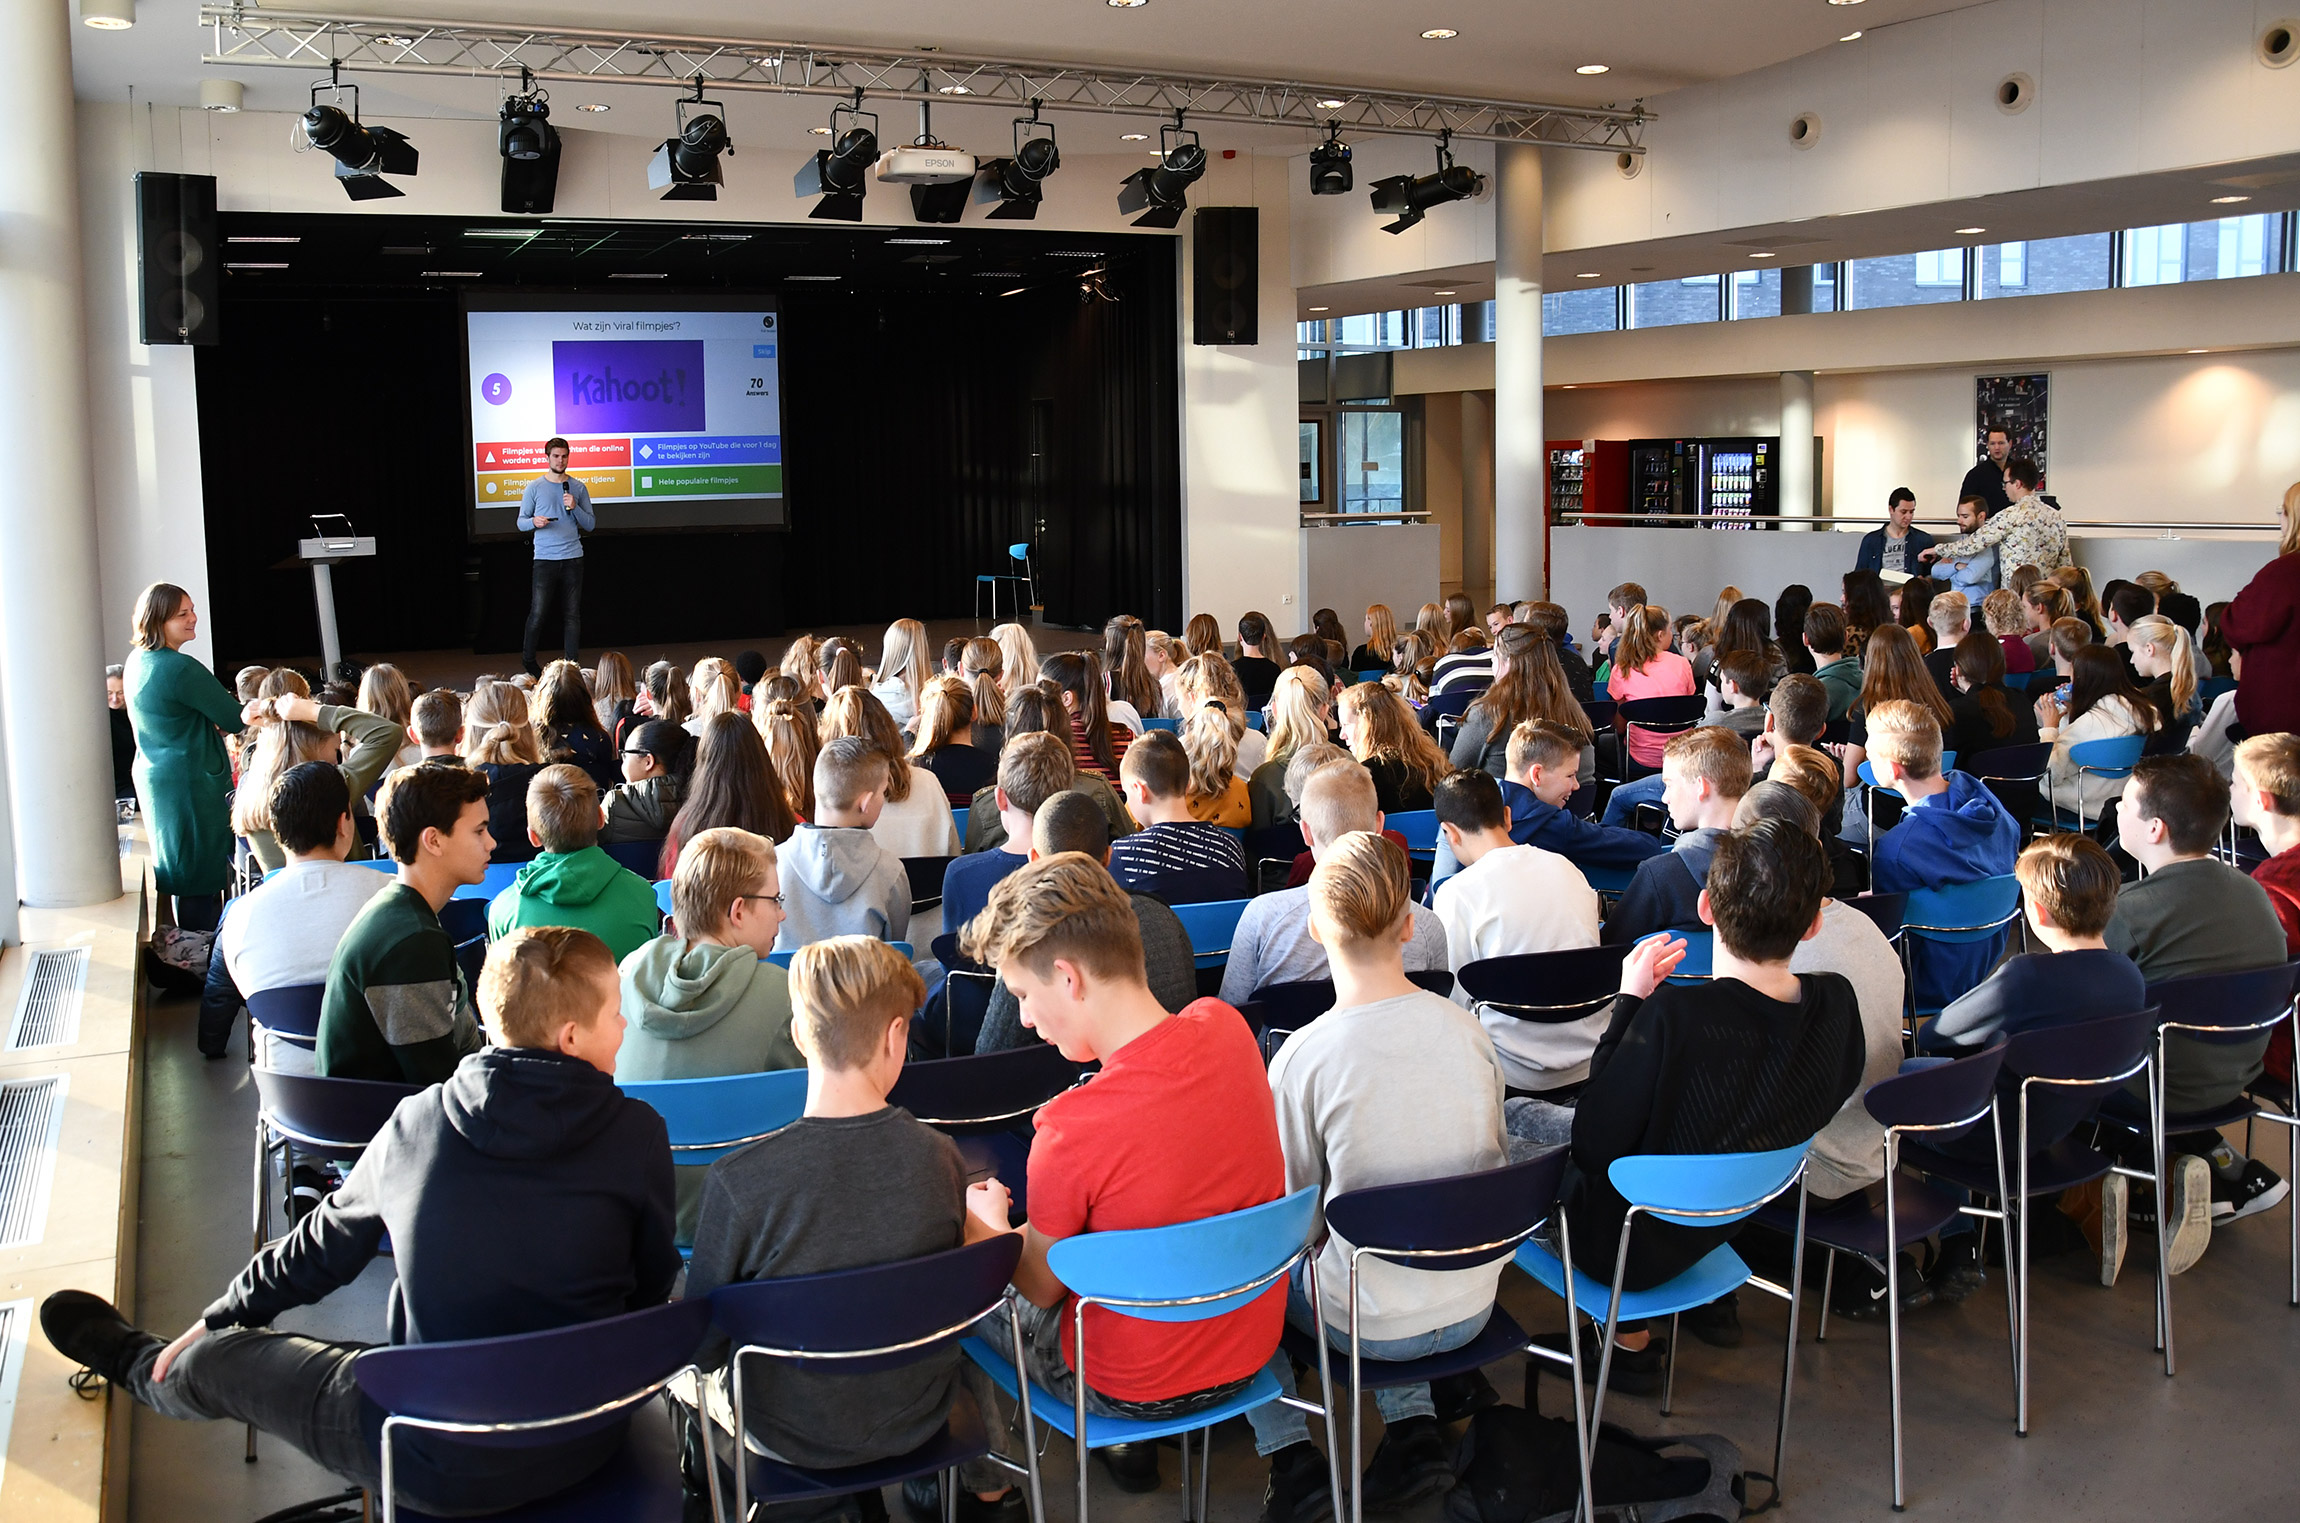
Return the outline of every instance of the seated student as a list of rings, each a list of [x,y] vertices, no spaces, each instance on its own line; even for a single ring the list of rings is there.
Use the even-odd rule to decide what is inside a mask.
[[[1837,761],[1825,751],[1801,744],[1783,747],[1767,768],[1767,781],[1778,781],[1795,790],[1816,808],[1826,825],[1840,819],[1844,800]],[[1867,855],[1833,830],[1826,830],[1823,843],[1832,863],[1832,896],[1841,899],[1869,892],[1870,876]]]
[[[1593,674],[1589,662],[1573,649],[1569,615],[1563,607],[1552,602],[1538,601],[1525,605],[1525,615],[1516,621],[1526,624],[1551,642],[1569,688],[1576,701],[1586,704],[1593,700]]]
[[[1642,862],[1603,928],[1602,941],[1608,945],[1632,943],[1658,930],[1700,928],[1698,905],[1718,843],[1730,828],[1736,807],[1751,785],[1750,750],[1742,737],[1720,726],[1702,726],[1671,738],[1662,755],[1663,802],[1679,834],[1670,851]]]
[[[2269,855],[2251,874],[2265,890],[2285,930],[2287,956],[2300,957],[2300,737],[2281,733],[2248,738],[2235,747],[2232,805],[2236,822],[2255,831]]]
[[[1512,1099],[1506,1108],[1513,1155],[1566,1142],[1572,1149],[1561,1193],[1577,1268],[1610,1284],[1627,1207],[1607,1172],[1616,1159],[1637,1154],[1699,1154],[1772,1150],[1806,1143],[1832,1121],[1863,1077],[1867,1049],[1855,991],[1840,973],[1795,973],[1790,965],[1800,943],[1821,934],[1829,864],[1813,833],[1783,820],[1765,820],[1721,835],[1699,903],[1700,920],[1714,929],[1712,979],[1693,985],[1666,984],[1685,948],[1678,937],[1656,938],[1633,949],[1624,963],[1621,991],[1576,1105],[1566,1108],[1535,1099]],[[1645,1218],[1635,1224],[1624,1277],[1626,1289],[1651,1288],[1683,1272],[1736,1234],[1736,1228],[1694,1228]],[[1660,1384],[1663,1349],[1646,1345],[1645,1334],[1616,1329],[1615,1378],[1652,1390]]]
[[[1129,811],[1143,828],[1113,844],[1110,873],[1123,888],[1149,893],[1170,905],[1236,899],[1248,894],[1243,846],[1234,833],[1194,818],[1188,798],[1193,765],[1181,742],[1170,732],[1152,731],[1130,746],[1120,766],[1121,784]]]
[[[1814,660],[1814,674],[1828,693],[1827,723],[1840,722],[1859,701],[1864,678],[1858,650],[1849,648],[1844,611],[1835,603],[1817,602],[1809,609],[1804,626],[1803,643]]]
[[[462,1057],[483,1043],[468,987],[438,913],[460,886],[481,882],[496,844],[488,830],[490,782],[483,772],[455,766],[418,766],[388,776],[375,804],[381,840],[398,866],[396,879],[368,901],[346,929],[329,965],[316,1043],[316,1071],[323,1076],[430,1085],[448,1078]]]
[[[1058,693],[1047,685],[1018,683],[1008,696],[1003,744],[1010,744],[1022,734],[1051,733],[1068,745],[1072,742],[1069,722]],[[1115,786],[1091,770],[1077,770],[1069,790],[1088,796],[1103,810],[1111,839],[1126,837],[1138,828]],[[977,791],[971,801],[963,851],[968,855],[994,848],[1007,839],[992,785]]]
[[[1024,1349],[1015,1349],[1003,1318],[983,1323],[980,1335],[1061,1402],[1072,1402],[1081,1388],[1072,1364],[1073,1295],[1047,1266],[1051,1244],[1079,1233],[1169,1225],[1242,1210],[1280,1198],[1287,1186],[1274,1109],[1258,1046],[1244,1021],[1228,1005],[1204,998],[1170,1014],[1147,987],[1134,907],[1106,870],[1082,854],[1043,859],[1002,881],[961,942],[968,957],[994,967],[1020,1003],[1022,1020],[1074,1062],[1103,1064],[1093,1081],[1064,1092],[1039,1111],[1028,1173],[1030,1220],[1015,1287],[1021,1294]],[[1252,1381],[1276,1351],[1284,1316],[1286,1287],[1275,1285],[1243,1306],[1205,1320],[1168,1324],[1086,1307],[1089,1415],[1172,1418],[1230,1399]],[[1156,1445],[1132,1444],[1097,1450],[1124,1490],[1149,1491],[1158,1483]]]
[[[1871,878],[1879,894],[1973,883],[2012,872],[2023,829],[1979,779],[1965,772],[1941,773],[1942,731],[1931,711],[1916,703],[1896,699],[1875,706],[1866,715],[1868,761],[1878,787],[1897,792],[1907,805],[1899,822],[1876,839]],[[2001,955],[2010,932],[2002,929],[1985,940],[1966,943],[1926,942],[1914,950],[1916,1000],[1919,1007],[1941,1007],[1978,985]]]
[[[534,855],[523,815],[527,783],[542,766],[542,754],[532,726],[524,693],[512,684],[482,678],[476,684],[465,710],[464,765],[490,781],[490,831],[495,841],[495,861],[524,862]]]
[[[1236,772],[1238,734],[1223,707],[1207,704],[1182,722],[1180,736],[1189,766],[1189,780],[1185,796],[1189,814],[1194,819],[1220,827],[1242,831],[1252,824],[1253,806],[1246,779]]]
[[[1435,890],[1435,911],[1444,928],[1444,942],[1453,972],[1491,958],[1598,946],[1600,922],[1598,898],[1576,866],[1561,854],[1513,840],[1499,786],[1485,772],[1464,770],[1442,779],[1433,800],[1440,831],[1463,867]],[[1561,1025],[1528,1022],[1497,1010],[1478,1014],[1497,1051],[1504,1075],[1513,1089],[1538,1093],[1576,1085],[1586,1076],[1588,1059],[1603,1031],[1603,1014]],[[1472,1001],[1457,985],[1454,1000],[1467,1009]]]
[[[1351,832],[1332,844],[1311,877],[1310,933],[1326,949],[1337,993],[1332,1009],[1288,1038],[1269,1068],[1289,1189],[1317,1185],[1323,1201],[1353,1190],[1490,1170],[1506,1163],[1502,1071],[1486,1032],[1458,1006],[1408,981],[1400,953],[1410,936],[1411,884],[1406,854],[1374,833]],[[1316,1262],[1329,1344],[1346,1352],[1355,1325],[1364,1359],[1415,1359],[1457,1348],[1479,1336],[1492,1312],[1502,1261],[1470,1269],[1430,1271],[1365,1258],[1358,1265],[1356,1314],[1350,1309],[1351,1245],[1329,1232]],[[1481,1373],[1382,1389],[1373,1394],[1386,1431],[1360,1484],[1368,1511],[1391,1512],[1453,1483],[1452,1445],[1440,1427],[1496,1399]],[[1329,1472],[1301,1410],[1275,1400],[1248,1412],[1258,1453],[1271,1460],[1266,1517],[1300,1523],[1330,1505]],[[1297,1329],[1315,1333],[1318,1322],[1298,1268],[1286,1311]],[[1292,1357],[1280,1348],[1267,1368],[1287,1396],[1296,1390]],[[1466,772],[1440,782],[1439,809],[1456,778],[1476,778],[1500,810],[1493,780],[1482,772]]]
[[[1927,623],[1934,636],[1934,649],[1924,657],[1924,663],[1944,697],[1953,697],[1956,691],[1952,681],[1955,645],[1972,633],[1970,603],[1963,593],[1948,591],[1937,594],[1931,601],[1926,614]]]
[[[1774,686],[1767,700],[1764,722],[1751,746],[1753,781],[1764,781],[1774,760],[1789,747],[1816,747],[1827,725],[1828,693],[1817,677],[1793,673]],[[1824,820],[1834,816],[1824,809]]]
[[[312,761],[289,768],[275,779],[266,801],[274,835],[287,857],[286,865],[253,890],[228,902],[214,945],[199,1016],[197,1041],[204,1056],[222,1057],[246,994],[279,988],[325,983],[334,952],[362,908],[391,883],[382,873],[345,862],[357,840],[350,789],[339,768]],[[289,1042],[267,1042],[257,1057],[264,1066],[285,1072],[312,1073],[314,1061],[308,1049]]]
[[[612,959],[594,936],[564,927],[524,929],[491,947],[480,985],[494,1046],[468,1056],[447,1080],[403,1101],[338,1187],[284,1238],[258,1254],[190,1329],[170,1344],[127,1323],[107,1302],[80,1290],[56,1292],[42,1306],[42,1327],[53,1347],[152,1410],[177,1419],[242,1421],[281,1439],[354,1486],[381,1490],[380,1424],[351,1372],[366,1345],[271,1329],[274,1319],[355,1281],[389,1240],[394,1272],[388,1307],[389,1343],[400,1345],[499,1337],[592,1322],[663,1303],[682,1267],[672,1240],[671,1160],[664,1123],[648,1105],[621,1096],[609,1076],[622,1030]],[[399,1504],[439,1516],[503,1512],[579,1483],[614,1456],[626,1431],[619,1420],[593,1433],[519,1448],[478,1448],[444,1435],[412,1431],[394,1436],[394,1482]],[[404,769],[391,783],[428,775],[474,781],[458,768]],[[392,814],[404,825],[413,800],[404,796]]]
[[[1152,993],[1168,1011],[1179,1012],[1198,997],[1195,955],[1187,932],[1171,908],[1147,894],[1128,893],[1144,948],[1145,979]],[[1079,853],[1107,867],[1111,839],[1098,807],[1084,795],[1066,791],[1049,800],[1034,816],[1028,861],[1035,862],[1066,853]],[[973,1051],[983,1053],[1036,1044],[1041,1039],[1024,1025],[1013,993],[1002,982],[994,983]]]
[[[964,805],[983,786],[994,784],[1000,760],[998,748],[977,746],[974,742],[976,704],[971,687],[958,677],[945,675],[928,680],[921,692],[916,736],[910,752],[910,761],[930,772],[943,791],[946,803]]]
[[[487,934],[498,941],[519,925],[573,925],[599,936],[619,961],[656,936],[662,920],[651,883],[620,864],[599,847],[600,810],[596,783],[580,768],[567,763],[544,767],[529,783],[525,807],[530,841],[540,848],[540,854],[520,868],[512,883],[490,901]]]
[[[1072,751],[1054,736],[1041,733],[1018,736],[997,755],[997,780],[991,788],[1005,830],[997,847],[957,857],[944,869],[942,919],[948,928],[963,925],[982,910],[995,883],[1027,862],[1033,816],[1049,799],[1069,789],[1077,773]]]
[[[418,753],[416,765],[430,763],[462,765],[461,745],[463,736],[461,699],[452,691],[442,688],[429,691],[413,699],[407,731]]]
[[[891,941],[907,939],[910,923],[910,888],[901,860],[879,843],[871,828],[879,817],[889,768],[885,757],[870,741],[856,736],[843,736],[825,743],[817,757],[814,775],[817,819],[799,824],[779,855],[786,917],[773,948],[785,952],[835,935],[864,934]]]
[[[1719,690],[1725,709],[1719,724],[1749,741],[1765,730],[1768,713],[1765,705],[1774,687],[1769,663],[1761,651],[1741,650],[1728,653],[1718,664]]]
[[[1947,654],[1951,660],[1950,707],[1956,723],[1944,742],[1962,758],[1976,758],[1999,748],[2036,744],[2037,736],[2033,704],[2024,692],[2016,695],[2005,684],[2004,646],[1992,636],[1977,631],[1966,635]]]
[[[603,801],[604,820],[599,837],[601,844],[652,843],[664,840],[684,800],[687,768],[693,752],[693,740],[678,723],[649,719],[627,728],[620,747],[621,784],[608,791]]]
[[[2054,743],[2046,791],[2052,803],[2064,812],[2082,809],[2087,822],[2098,822],[2110,813],[2110,802],[2125,788],[2124,780],[2079,772],[2071,753],[2074,746],[2091,740],[2153,734],[2160,726],[2154,707],[2127,678],[2121,652],[2096,644],[2076,648],[2066,656],[2071,680],[2064,693],[2044,693],[2034,701],[2039,740]],[[2077,620],[2063,620],[2055,629],[2056,658],[2064,646],[2062,626],[2083,629]]]
[[[2023,676],[2035,670],[2035,658],[2026,638],[2026,622],[2025,607],[2019,594],[2009,588],[2000,588],[1986,596],[1981,605],[1981,614],[1986,633],[2000,644],[2003,654],[2005,669],[2010,674]]]
[[[833,692],[824,709],[819,730],[824,741],[849,736],[863,740],[882,758],[887,774],[871,834],[895,858],[947,858],[960,854],[962,847],[950,806],[935,774],[913,762],[897,720],[874,692],[857,687]],[[927,657],[921,649],[915,659],[923,662]]]
[[[1669,848],[1657,837],[1638,830],[1597,823],[1574,815],[1567,806],[1577,790],[1583,742],[1577,732],[1544,720],[1528,720],[1514,727],[1506,749],[1506,775],[1499,788],[1508,813],[1511,840],[1561,855],[1579,869],[1629,869]],[[1441,830],[1433,865],[1432,884],[1441,887],[1459,868],[1461,863]]]
[[[2147,876],[2123,887],[2104,939],[2109,948],[2131,957],[2148,983],[2274,966],[2287,960],[2285,930],[2262,885],[2211,855],[2228,820],[2229,791],[2207,761],[2187,754],[2141,758],[2115,810],[2119,846],[2142,866]],[[2232,1043],[2204,1043],[2178,1033],[2167,1039],[2163,1091],[2167,1113],[2197,1112],[2227,1103],[2260,1074],[2269,1034],[2263,1033]],[[2214,1216],[2227,1219],[2250,1215],[2281,1200],[2291,1187],[2263,1163],[2243,1158],[2215,1131],[2171,1135],[2176,1168],[2188,1171],[2190,1158],[2209,1163]],[[2180,1205],[2182,1175],[2176,1175],[2174,1206]]]
[[[1258,989],[1269,985],[1323,979],[1330,976],[1325,949],[1310,935],[1311,891],[1307,884],[1251,898],[1232,934],[1220,995],[1233,1006],[1247,1003]],[[1321,859],[1333,844],[1352,832],[1381,833],[1384,817],[1377,807],[1374,781],[1363,766],[1346,762],[1317,769],[1302,786],[1300,831],[1313,859]],[[1449,966],[1443,924],[1436,913],[1416,907],[1403,961],[1409,970],[1442,970]]]
[[[803,1117],[710,1166],[684,1296],[695,1300],[726,1284],[835,1272],[945,1253],[1010,1231],[1008,1188],[995,1179],[968,1185],[965,1165],[951,1140],[886,1101],[907,1057],[911,1015],[926,998],[920,974],[882,941],[844,935],[801,948],[791,964],[789,1034],[804,1053],[809,1080]],[[965,1383],[985,1416],[994,1410],[990,1382],[953,1346],[914,1363],[864,1374],[757,1359],[746,1364],[743,1426],[748,1438],[782,1461],[821,1469],[858,1465],[902,1455],[930,1440],[948,1419],[958,1387]],[[1003,1472],[987,1458],[963,1466],[962,1518],[1007,1490]],[[726,1335],[714,1332],[702,1358],[706,1368],[722,1367],[731,1353]],[[703,839],[732,832],[713,830],[685,849],[680,870]],[[940,1517],[939,1486],[928,1484],[933,1516]]]

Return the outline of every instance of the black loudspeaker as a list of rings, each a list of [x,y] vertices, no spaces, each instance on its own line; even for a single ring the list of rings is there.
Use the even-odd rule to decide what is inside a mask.
[[[1194,304],[1192,342],[1198,345],[1255,345],[1258,341],[1258,207],[1201,207],[1194,210],[1192,223]]]
[[[135,176],[139,234],[138,246],[141,305],[141,342],[147,345],[212,345],[220,342],[220,240],[217,230],[215,177],[140,171]]]

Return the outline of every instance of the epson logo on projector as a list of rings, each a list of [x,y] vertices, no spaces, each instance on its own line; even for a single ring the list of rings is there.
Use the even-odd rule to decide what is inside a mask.
[[[628,432],[698,432],[706,429],[704,345],[701,341],[556,341],[552,344],[554,377],[554,427],[568,435]]]

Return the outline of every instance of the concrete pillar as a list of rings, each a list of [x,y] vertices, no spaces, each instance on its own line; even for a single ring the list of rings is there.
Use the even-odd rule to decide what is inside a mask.
[[[88,394],[69,8],[56,2],[0,7],[0,57],[16,60],[13,79],[0,98],[0,334],[7,335],[11,363],[0,374],[0,458],[8,461],[8,479],[0,491],[0,721],[5,723],[18,887],[30,906],[68,907],[108,901],[120,893],[107,714],[99,698],[104,655],[88,420]]]
[[[1544,175],[1540,148],[1530,143],[1509,143],[1496,146],[1495,436],[1494,597],[1514,601],[1547,596],[1546,535],[1546,455],[1543,419],[1542,360],[1542,263],[1544,248]]]
[[[1782,518],[1809,518],[1815,515],[1816,493],[1813,410],[1814,376],[1811,371],[1787,371],[1780,373],[1780,457],[1777,470],[1779,513]]]
[[[1781,294],[1780,311],[1782,315],[1808,315],[1813,311],[1814,275],[1812,266],[1785,267],[1781,271]]]
[[[1495,522],[1493,397],[1491,392],[1477,391],[1461,393],[1461,457],[1460,470],[1463,534],[1462,588],[1481,609],[1496,599],[1492,531]]]

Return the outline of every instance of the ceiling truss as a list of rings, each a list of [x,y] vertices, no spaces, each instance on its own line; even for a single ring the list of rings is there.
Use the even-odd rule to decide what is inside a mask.
[[[528,29],[448,21],[314,14],[209,4],[200,13],[211,40],[205,64],[499,79],[515,87],[523,74],[550,83],[632,83],[687,88],[700,76],[710,90],[907,102],[984,102],[1057,111],[1324,129],[1336,123],[1343,132],[1425,136],[1446,132],[1457,140],[1519,142],[1640,155],[1643,124],[1655,118],[1641,107],[1580,107],[975,57],[924,51],[893,52],[736,38],[633,35],[577,29]]]

